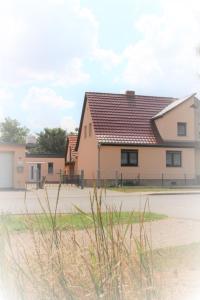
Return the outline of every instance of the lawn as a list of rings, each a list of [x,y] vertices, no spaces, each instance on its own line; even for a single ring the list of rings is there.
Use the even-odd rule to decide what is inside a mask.
[[[197,187],[181,187],[177,186],[167,187],[159,187],[153,186],[155,187],[147,186],[125,186],[121,187],[112,187],[108,189],[119,192],[124,192],[128,193],[139,192],[173,192],[175,190],[186,190],[197,189]]]
[[[52,226],[52,220],[49,214],[35,214],[31,215],[0,215],[0,224],[5,227],[10,231],[25,231],[31,227],[35,230],[43,229],[47,230],[51,230]],[[88,228],[93,226],[92,214],[87,214],[76,213],[74,214],[56,214],[56,225],[58,229],[65,229],[73,227],[73,228],[78,230]],[[139,223],[141,219],[142,214],[138,212],[112,212],[113,216],[113,221],[116,225],[117,223],[124,224],[128,224]],[[144,215],[144,222],[159,220],[167,218],[167,215],[159,214],[151,212],[146,212]],[[102,213],[103,226],[109,223],[109,213]]]

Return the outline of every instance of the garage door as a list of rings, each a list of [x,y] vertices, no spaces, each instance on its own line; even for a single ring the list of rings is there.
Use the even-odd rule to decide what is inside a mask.
[[[0,152],[0,188],[9,188],[13,187],[13,154],[8,152]]]

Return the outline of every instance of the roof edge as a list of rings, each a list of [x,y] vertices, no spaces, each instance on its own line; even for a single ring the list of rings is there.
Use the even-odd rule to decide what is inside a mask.
[[[115,95],[124,96],[126,95],[126,91],[125,93],[120,93],[104,92],[98,92],[89,91],[85,92],[85,95],[89,94],[93,94],[108,95]],[[147,98],[151,97],[156,98],[160,98],[172,100],[178,100],[177,98],[168,96],[163,96],[147,95],[139,94],[135,94],[135,96],[142,97],[147,97]]]
[[[38,158],[36,157],[41,158],[49,158],[47,157],[52,158],[64,158],[64,153],[57,153],[59,154],[55,153],[26,153],[26,157],[31,158]]]
[[[87,101],[87,93],[85,93],[83,105],[82,110],[80,122],[79,127],[78,135],[76,144],[75,149],[75,151],[78,151],[80,140],[82,128],[84,115],[85,114],[85,110]]]
[[[164,148],[162,147],[169,148],[194,148],[200,145],[197,144],[199,143],[193,142],[178,142],[173,141],[169,142],[165,142],[156,144],[151,144],[131,143],[119,143],[105,142],[101,142],[100,145],[105,146],[112,146],[129,147],[157,147]]]
[[[8,143],[0,142],[0,146],[9,146],[22,147],[26,147],[26,144],[22,144],[12,143]]]
[[[182,99],[178,99],[174,101],[179,101],[181,102],[177,103],[178,104],[168,110],[162,113],[162,111],[164,111],[167,107],[173,103],[175,102],[173,102],[167,106],[162,110],[150,119],[154,120],[158,119],[162,117],[168,113],[169,112],[176,108],[187,101],[193,97],[195,97],[197,93],[193,93],[193,94],[185,98],[184,97],[182,101]]]

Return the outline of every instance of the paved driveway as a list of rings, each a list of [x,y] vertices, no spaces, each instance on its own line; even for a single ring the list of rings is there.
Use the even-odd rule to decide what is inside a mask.
[[[144,204],[148,197],[149,200],[151,211],[162,213],[166,214],[171,217],[200,220],[200,194],[192,194],[160,195],[148,195],[144,193],[125,193],[110,191],[102,194],[104,203],[118,207],[122,204],[122,208],[124,211],[139,210],[143,210]],[[45,190],[31,190],[26,193],[26,201],[25,198],[25,192],[21,191],[0,191],[0,212],[7,213],[5,212],[14,213],[25,213],[27,209],[29,213],[42,212],[42,209],[38,199],[39,199],[44,207],[47,207],[46,195]],[[58,207],[58,212],[71,212],[75,210],[74,205],[78,206],[82,209],[89,211],[90,209],[90,201],[89,203],[90,192],[92,195],[92,190],[87,188],[83,190],[72,187],[62,187],[59,198]],[[57,189],[52,187],[47,189],[49,203],[52,209],[54,209],[56,204]]]

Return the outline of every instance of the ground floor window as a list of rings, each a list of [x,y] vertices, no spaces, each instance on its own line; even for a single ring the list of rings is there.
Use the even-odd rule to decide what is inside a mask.
[[[53,174],[53,164],[54,163],[50,162],[48,164],[48,174]]]
[[[121,150],[121,166],[138,166],[138,150],[128,150],[125,149]]]
[[[166,166],[169,167],[181,167],[182,163],[181,151],[166,151]]]

